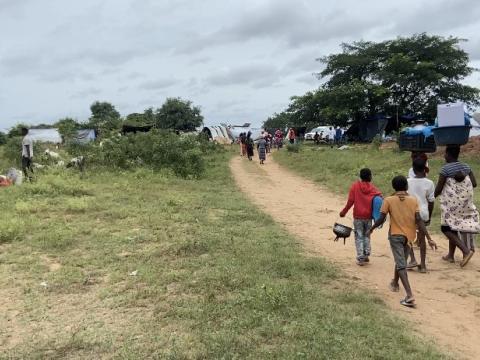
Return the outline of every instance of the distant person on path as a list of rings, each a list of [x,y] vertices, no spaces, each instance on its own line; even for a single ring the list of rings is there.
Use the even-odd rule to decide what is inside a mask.
[[[435,192],[435,197],[441,195],[441,231],[445,234],[449,241],[449,252],[442,259],[453,263],[456,247],[460,248],[463,254],[463,259],[459,266],[465,267],[473,255],[475,250],[473,244],[473,234],[480,233],[480,223],[479,214],[473,200],[473,190],[477,185],[475,177],[470,167],[466,164],[458,161],[460,150],[460,146],[447,146],[445,153],[446,164],[442,167],[436,187]]]
[[[320,134],[319,136],[318,132],[315,132],[315,134],[313,138],[315,144],[318,145],[319,145],[320,141]]]
[[[261,137],[258,141],[257,145],[257,149],[259,157],[260,163],[261,164],[263,165],[265,160],[266,160],[266,141],[264,137]]]
[[[245,156],[247,155],[246,146],[246,134],[244,132],[239,135],[241,150],[241,156]]]
[[[342,131],[340,127],[338,125],[335,131],[335,143],[338,145],[340,145],[342,138]]]
[[[33,176],[33,169],[32,165],[33,157],[33,138],[29,135],[29,131],[26,127],[21,129],[23,138],[22,141],[22,168],[25,178],[32,182]]]
[[[293,128],[290,128],[288,133],[288,137],[290,144],[294,144],[295,143],[295,139],[296,137],[295,132]]]
[[[434,195],[435,187],[434,183],[426,177],[426,165],[424,160],[420,158],[416,158],[413,162],[414,177],[408,179],[408,191],[409,195],[414,196],[417,200],[419,205],[420,215],[426,226],[430,223],[430,221],[434,207],[434,203],[435,199]],[[417,241],[420,248],[420,265],[417,263],[413,249],[413,246],[410,250],[410,262],[407,266],[407,268],[414,268],[418,266],[419,272],[423,273],[427,273],[426,262],[426,237],[424,233],[418,230],[417,235]],[[438,248],[434,242],[428,243],[432,249]]]
[[[380,196],[381,192],[371,183],[372,179],[371,169],[365,168],[360,170],[360,180],[353,183],[350,189],[347,203],[343,210],[340,213],[340,217],[345,217],[351,207],[354,206],[353,212],[354,222],[354,228],[356,251],[357,254],[356,261],[359,266],[363,266],[364,264],[369,262],[369,257],[371,252],[370,237],[367,235],[372,225],[372,201],[375,196]]]
[[[328,139],[331,146],[332,148],[335,141],[336,132],[334,128],[330,126],[328,134]]]
[[[250,131],[247,133],[246,140],[246,151],[248,159],[251,161],[254,155],[254,142],[252,138],[251,137],[252,133]]]
[[[274,137],[275,144],[278,151],[282,146],[283,138],[283,134],[281,130],[279,129],[277,129],[274,134],[275,138]]]
[[[384,199],[381,211],[381,216],[374,224],[368,234],[368,235],[385,222],[387,215],[390,215],[390,219],[389,240],[395,263],[394,276],[390,284],[390,289],[394,292],[399,292],[399,281],[400,279],[406,292],[406,297],[399,302],[402,306],[415,307],[415,299],[408,279],[407,268],[407,259],[410,249],[409,245],[415,240],[417,228],[425,234],[430,243],[431,239],[421,217],[417,199],[407,193],[408,189],[408,182],[406,177],[402,176],[396,176],[392,181],[392,186],[395,190],[395,194]]]

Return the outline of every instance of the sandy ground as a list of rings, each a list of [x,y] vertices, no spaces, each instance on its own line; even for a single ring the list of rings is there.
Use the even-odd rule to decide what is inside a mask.
[[[363,286],[373,290],[401,317],[409,320],[415,330],[430,337],[444,350],[468,359],[480,359],[480,257],[478,253],[463,270],[456,264],[450,264],[441,260],[441,255],[445,253],[448,245],[446,240],[439,235],[435,239],[440,248],[437,252],[427,251],[427,265],[430,273],[422,274],[415,271],[409,271],[409,278],[416,298],[417,309],[408,309],[398,303],[404,295],[402,287],[400,293],[391,293],[388,286],[393,274],[393,261],[387,238],[387,224],[372,236],[372,253],[370,265],[360,267],[355,264],[355,250],[353,236],[343,246],[343,241],[333,242],[332,226],[338,219],[338,213],[344,205],[344,201],[310,181],[296,175],[281,167],[269,158],[265,165],[260,166],[257,159],[254,163],[239,157],[232,160],[230,166],[239,187],[259,208],[269,214],[302,242],[307,254],[326,257],[340,266],[349,275]],[[351,220],[345,219],[345,224],[351,226]]]

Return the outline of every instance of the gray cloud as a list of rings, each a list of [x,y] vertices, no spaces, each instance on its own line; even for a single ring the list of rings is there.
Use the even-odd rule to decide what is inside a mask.
[[[70,96],[70,98],[75,99],[82,99],[88,97],[99,95],[101,93],[101,89],[95,87],[91,87],[74,93]]]
[[[281,73],[273,66],[269,64],[247,64],[249,65],[244,65],[234,68],[230,68],[219,71],[206,79],[207,83],[214,86],[246,85],[249,85],[255,88],[261,88],[267,86],[273,85],[279,81]]]
[[[144,82],[139,85],[139,88],[145,90],[153,90],[164,89],[170,87],[175,84],[178,83],[178,80],[173,78],[164,78],[160,79],[149,81]]]
[[[405,13],[399,17],[396,23],[393,23],[392,32],[397,33],[405,33],[410,34],[422,32],[448,32],[453,35],[453,30],[478,22],[480,17],[480,2],[473,0],[444,0],[438,1],[418,2]],[[402,14],[402,8],[397,5],[398,11],[397,13]]]

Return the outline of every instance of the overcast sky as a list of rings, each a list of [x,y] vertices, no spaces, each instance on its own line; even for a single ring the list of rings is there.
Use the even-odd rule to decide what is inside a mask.
[[[292,95],[300,95],[319,86],[320,82],[311,74],[321,69],[315,58],[339,51],[339,43],[363,39],[377,41],[420,32],[465,38],[470,40],[462,46],[470,53],[473,66],[480,67],[480,0],[406,0],[389,2],[368,0],[356,1],[216,0],[88,0],[76,1],[54,0],[0,0],[0,129],[6,129],[19,122],[32,123],[50,123],[67,116],[83,121],[89,117],[89,105],[96,100],[112,102],[123,116],[150,107],[159,107],[167,97],[180,97],[191,100],[201,107],[207,124],[251,122],[258,125],[274,112],[283,111]],[[480,73],[476,73],[465,81],[473,86],[480,86]]]

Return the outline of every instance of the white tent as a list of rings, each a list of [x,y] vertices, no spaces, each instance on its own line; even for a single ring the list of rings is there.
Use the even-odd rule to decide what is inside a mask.
[[[62,139],[57,129],[55,128],[52,128],[48,129],[31,129],[29,130],[29,134],[32,138],[34,142],[48,142],[58,144],[62,143]]]

